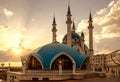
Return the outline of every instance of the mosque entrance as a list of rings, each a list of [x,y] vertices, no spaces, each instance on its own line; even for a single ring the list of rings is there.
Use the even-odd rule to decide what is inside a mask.
[[[31,56],[28,60],[28,69],[31,70],[38,70],[42,69],[42,67],[39,61],[33,56]]]
[[[62,70],[72,70],[72,63],[71,59],[67,56],[63,54],[63,55],[60,56],[56,58],[52,64],[51,69],[56,70],[60,69],[59,68],[59,61],[61,61],[62,66]]]

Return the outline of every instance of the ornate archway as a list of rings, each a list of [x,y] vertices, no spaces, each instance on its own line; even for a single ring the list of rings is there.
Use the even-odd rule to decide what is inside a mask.
[[[30,56],[27,61],[27,69],[30,70],[38,70],[42,69],[42,65],[41,64],[34,56]]]
[[[59,61],[63,62],[62,63],[62,70],[72,70],[72,64],[73,66],[72,61],[68,56],[67,56],[64,54],[63,54],[59,56],[52,62],[51,69],[56,70],[60,69],[59,68]]]

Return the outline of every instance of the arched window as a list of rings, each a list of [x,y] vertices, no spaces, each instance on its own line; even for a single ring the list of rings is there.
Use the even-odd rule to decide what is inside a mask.
[[[85,70],[89,69],[89,60],[90,62],[89,57],[87,57],[84,61],[81,67],[81,70]]]
[[[63,54],[64,55],[62,55],[55,59],[53,63],[52,64],[51,69],[56,70],[60,69],[59,68],[59,61],[63,62],[62,63],[62,70],[72,70],[72,60],[71,62],[70,58]]]
[[[31,70],[38,70],[42,69],[42,66],[40,62],[33,56],[31,56],[28,61],[28,69]]]

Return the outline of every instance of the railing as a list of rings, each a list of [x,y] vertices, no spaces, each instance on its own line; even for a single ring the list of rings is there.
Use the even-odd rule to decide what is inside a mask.
[[[49,75],[54,74],[59,74],[59,71],[57,70],[26,70],[25,72],[29,74],[30,73],[36,74],[47,75],[45,74]]]
[[[2,69],[1,67],[0,71],[8,71],[8,69]]]
[[[25,73],[32,74],[30,73],[35,74],[36,74],[47,75],[45,74],[50,75],[58,75],[59,74],[59,70],[26,70]],[[73,74],[73,70],[62,70],[62,74]],[[90,72],[89,70],[75,70],[75,73],[85,73],[83,74]]]
[[[76,70],[76,73],[89,73],[91,71],[87,70]]]

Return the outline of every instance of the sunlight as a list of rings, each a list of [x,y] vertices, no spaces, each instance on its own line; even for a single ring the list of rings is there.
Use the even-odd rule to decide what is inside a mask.
[[[13,48],[13,51],[18,54],[22,52],[22,49],[18,48]]]
[[[11,49],[13,54],[16,55],[22,55],[23,51],[23,49],[21,48],[13,48]]]

